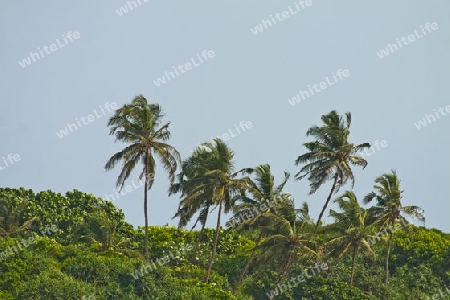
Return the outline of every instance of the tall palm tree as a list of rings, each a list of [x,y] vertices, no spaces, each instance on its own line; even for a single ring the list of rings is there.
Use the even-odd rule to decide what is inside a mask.
[[[196,170],[192,179],[185,183],[184,187],[188,196],[183,200],[187,203],[193,199],[199,198],[205,201],[211,201],[215,207],[219,207],[218,212],[216,231],[210,260],[205,281],[208,283],[212,268],[215,259],[218,239],[220,230],[220,222],[223,209],[226,214],[233,208],[237,196],[242,194],[249,186],[251,180],[247,177],[241,178],[237,178],[238,173],[246,173],[249,169],[243,169],[234,173],[234,164],[233,160],[234,154],[221,139],[215,138],[212,143],[208,142],[202,144],[202,150],[200,150],[197,158],[191,167]]]
[[[342,212],[337,212],[333,210],[330,210],[330,215],[335,219],[335,223],[330,225],[331,230],[335,236],[326,244],[333,247],[334,251],[338,253],[338,257],[341,258],[352,249],[352,267],[351,272],[350,285],[353,285],[356,259],[360,248],[375,258],[375,254],[371,248],[368,238],[372,238],[372,229],[375,221],[370,215],[369,211],[360,206],[355,195],[352,191],[347,191],[333,202],[337,202]]]
[[[199,211],[199,214],[194,224],[191,229],[192,230],[196,227],[197,223],[201,223],[201,229],[197,237],[192,256],[190,268],[192,273],[193,264],[196,262],[196,257],[199,249],[199,245],[203,235],[210,209],[213,205],[212,195],[212,191],[205,191],[202,193],[190,193],[198,184],[198,179],[197,175],[201,175],[204,170],[201,161],[208,153],[203,147],[199,147],[194,150],[190,157],[183,161],[181,165],[181,171],[177,176],[177,181],[170,186],[169,191],[169,196],[177,193],[181,193],[179,207],[173,218],[180,218],[178,227],[181,228],[185,227],[195,214]]]
[[[243,203],[235,205],[233,209],[234,215],[231,219],[239,219],[241,215],[249,216],[253,216],[253,218],[246,220],[236,228],[241,231],[245,228],[261,229],[266,219],[265,214],[270,213],[276,213],[276,207],[271,207],[272,204],[278,202],[282,197],[287,199],[290,195],[282,191],[290,176],[289,172],[284,172],[284,180],[277,186],[275,186],[275,181],[268,164],[258,165],[255,169],[250,169],[248,173],[255,173],[254,177],[248,190],[251,194],[251,198],[245,195],[237,198]],[[256,245],[252,250],[251,254],[232,291],[235,294],[243,279],[255,255],[257,247],[263,236],[263,232],[260,232],[259,238],[256,243]],[[252,214],[256,206],[260,212],[256,215]],[[228,222],[228,224],[237,223],[235,222]]]
[[[315,231],[316,232],[325,211],[333,194],[338,192],[340,187],[346,184],[349,178],[352,182],[353,189],[355,179],[351,166],[362,166],[363,170],[367,165],[367,161],[357,154],[365,148],[370,148],[370,143],[363,143],[356,146],[348,141],[350,133],[351,115],[349,112],[345,113],[345,119],[334,110],[329,113],[321,117],[324,126],[319,127],[315,125],[309,128],[306,135],[315,137],[316,141],[304,143],[303,146],[310,151],[298,157],[295,162],[296,165],[305,164],[295,176],[295,179],[300,180],[307,176],[310,183],[310,195],[314,193],[327,181],[333,179],[333,185],[317,221]]]
[[[404,224],[409,224],[408,220],[401,214],[405,214],[415,218],[422,222],[425,222],[424,210],[418,206],[402,206],[401,200],[403,191],[400,187],[400,181],[395,171],[391,169],[391,173],[386,173],[376,178],[374,188],[377,191],[369,193],[364,199],[364,203],[369,203],[374,199],[377,201],[375,206],[370,208],[381,228],[394,228],[396,220],[400,220]],[[389,233],[388,247],[385,262],[385,285],[388,286],[389,268],[389,259],[393,241],[393,233],[392,229]]]
[[[170,137],[169,122],[162,124],[162,119],[164,115],[161,108],[158,104],[148,104],[146,99],[141,95],[134,97],[132,102],[118,109],[113,116],[109,119],[108,126],[110,126],[110,135],[115,135],[117,141],[125,142],[129,145],[112,156],[105,165],[105,170],[112,170],[119,161],[123,161],[122,168],[115,185],[121,189],[138,163],[142,163],[142,171],[139,178],[141,179],[145,177],[144,190],[145,243],[145,259],[149,263],[148,246],[148,204],[147,193],[151,188],[154,182],[156,166],[155,158],[158,158],[163,167],[168,173],[170,182],[173,183],[178,164],[181,161],[179,152],[172,146],[166,143]]]

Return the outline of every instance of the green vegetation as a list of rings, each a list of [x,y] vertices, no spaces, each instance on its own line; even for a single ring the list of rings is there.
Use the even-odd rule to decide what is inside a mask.
[[[131,104],[118,109],[108,124],[116,139],[127,144],[125,148],[111,157],[105,167],[108,171],[122,161],[116,185],[122,187],[138,163],[142,163],[141,178],[145,178],[144,197],[144,226],[135,228],[126,222],[124,214],[110,202],[76,190],[63,195],[48,191],[34,192],[30,190],[0,188],[0,299],[244,299],[318,299],[329,300],[352,299],[427,299],[440,292],[444,295],[450,283],[450,235],[435,229],[413,226],[411,218],[424,222],[423,210],[418,206],[402,206],[402,187],[395,170],[375,178],[374,192],[369,192],[360,204],[352,190],[337,194],[348,180],[355,181],[351,166],[366,166],[368,162],[357,154],[370,144],[364,143],[355,146],[349,142],[351,115],[340,116],[334,111],[322,116],[323,126],[311,126],[306,134],[317,139],[304,144],[308,153],[299,156],[294,164],[302,166],[295,179],[309,178],[312,195],[328,181],[332,181],[331,190],[317,220],[310,216],[307,201],[297,208],[293,196],[284,189],[291,175],[287,172],[277,181],[268,163],[237,169],[233,151],[220,139],[202,144],[187,158],[181,161],[178,151],[169,145],[169,122],[163,124],[161,106],[148,103],[144,97],[138,95]],[[156,165],[155,158],[169,174],[169,195],[179,195],[180,203],[174,217],[179,219],[178,227],[148,226],[147,193],[152,187]],[[338,210],[328,211],[335,222],[323,224],[322,219],[334,194]],[[217,214],[217,224],[214,230],[205,226],[210,213]],[[225,229],[220,226],[224,212],[233,214]],[[195,224],[191,230],[184,229],[192,220]],[[194,230],[197,224],[201,225],[200,231]],[[374,206],[362,207],[374,201]]]

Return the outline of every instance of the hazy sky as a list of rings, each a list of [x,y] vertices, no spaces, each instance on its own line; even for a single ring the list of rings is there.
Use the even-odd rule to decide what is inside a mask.
[[[106,173],[103,168],[108,158],[125,146],[114,141],[106,124],[113,111],[107,111],[106,103],[127,104],[138,94],[143,94],[149,101],[161,104],[171,122],[172,142],[185,159],[196,146],[212,137],[232,131],[235,136],[226,141],[236,153],[236,168],[242,168],[269,162],[279,183],[285,170],[293,174],[285,190],[294,196],[297,207],[305,200],[309,203],[312,215],[316,220],[331,186],[331,181],[310,197],[308,180],[294,181],[293,176],[298,170],[293,161],[306,151],[302,144],[310,140],[305,135],[309,126],[321,124],[320,116],[332,110],[352,112],[351,141],[355,143],[385,141],[383,147],[366,157],[370,165],[364,170],[354,169],[356,180],[354,191],[360,200],[372,189],[374,178],[395,168],[404,188],[403,205],[415,204],[425,209],[426,225],[450,232],[449,141],[450,117],[445,109],[450,103],[448,95],[450,36],[449,20],[450,3],[446,1],[317,1],[302,4],[291,1],[140,1],[125,10],[117,12],[127,1],[47,1],[38,3],[34,1],[7,1],[0,12],[0,36],[4,47],[0,56],[1,78],[0,158],[0,183],[0,187],[27,188],[37,192],[48,189],[62,193],[75,189],[101,197],[113,193],[119,168]],[[159,167],[154,187],[149,193],[149,216],[151,225],[176,224],[171,218],[177,210],[179,196],[167,197],[168,179]],[[143,187],[132,190],[114,201],[133,225],[143,225]],[[309,91],[310,97],[292,105],[288,102],[301,91]],[[154,82],[166,72],[172,72],[175,78],[157,86]],[[238,126],[241,121],[250,122],[252,126],[237,134],[234,124]],[[66,127],[72,122],[72,132],[61,138],[56,134]],[[258,34],[253,33],[263,20],[266,24]],[[207,224],[214,227],[217,209]],[[378,54],[383,49],[390,54],[382,58]],[[339,69],[348,76],[335,77]],[[416,127],[421,119],[427,126]],[[137,184],[138,171],[132,177]]]

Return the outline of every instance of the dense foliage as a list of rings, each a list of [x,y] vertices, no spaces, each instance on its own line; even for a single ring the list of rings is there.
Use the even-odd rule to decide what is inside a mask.
[[[207,228],[201,240],[194,267],[191,268],[192,247],[199,233],[166,226],[160,227],[149,227],[150,245],[149,251],[152,260],[169,257],[164,263],[158,264],[137,280],[134,276],[144,265],[143,252],[144,233],[142,229],[135,230],[125,222],[123,214],[113,205],[91,195],[77,191],[69,192],[64,196],[48,191],[35,194],[30,190],[18,189],[0,189],[0,197],[8,200],[10,211],[20,208],[20,198],[27,199],[27,208],[20,215],[19,226],[35,215],[38,219],[25,230],[12,236],[6,236],[0,239],[0,253],[7,252],[9,247],[16,247],[8,257],[0,256],[0,299],[95,299],[136,299],[265,299],[270,291],[276,289],[278,268],[277,261],[269,261],[263,269],[258,263],[251,264],[243,282],[236,295],[232,295],[232,288],[237,281],[258,239],[254,233],[221,228],[217,245],[217,256],[209,283],[203,283],[207,271],[215,230]],[[399,228],[393,232],[393,246],[390,267],[390,285],[386,288],[383,283],[384,258],[387,248],[388,234],[372,245],[376,258],[374,259],[362,252],[356,257],[354,287],[350,286],[352,259],[351,254],[342,258],[331,256],[327,258],[328,269],[308,278],[300,284],[286,291],[275,299],[386,299],[388,293],[391,299],[423,299],[445,290],[450,283],[450,236],[435,229],[414,226],[409,232]],[[127,240],[122,246],[114,242],[109,249],[102,248],[102,242],[111,238],[113,224],[106,222],[100,232],[96,214],[106,212],[108,220],[118,220],[118,225],[114,233],[114,240]],[[297,276],[315,264],[299,260],[294,263],[286,277]],[[34,234],[41,235],[31,244],[18,247],[18,243],[27,239]],[[56,225],[56,232],[48,231],[45,238],[42,233],[46,225]],[[324,235],[333,236],[332,223]],[[82,239],[91,233],[96,239]],[[74,209],[63,208],[70,203]],[[319,246],[323,242],[318,238],[316,242]]]

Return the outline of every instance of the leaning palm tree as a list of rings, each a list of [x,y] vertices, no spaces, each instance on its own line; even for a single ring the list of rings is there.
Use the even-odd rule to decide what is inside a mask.
[[[277,284],[281,284],[288,273],[293,264],[302,258],[318,258],[318,253],[314,250],[316,246],[312,238],[312,229],[309,216],[304,214],[308,209],[305,203],[302,210],[295,210],[293,199],[286,201],[277,205],[284,207],[286,211],[289,210],[297,212],[295,220],[290,220],[280,215],[269,213],[263,216],[265,225],[263,228],[266,233],[266,237],[258,247],[262,254],[257,256],[256,261],[259,265],[266,265],[271,262],[282,262],[278,272],[278,280]]]
[[[303,145],[308,149],[308,152],[298,157],[295,162],[296,165],[305,164],[295,176],[295,179],[300,180],[307,176],[310,183],[310,195],[314,193],[327,181],[333,179],[333,185],[317,221],[315,231],[316,232],[326,209],[330,201],[333,194],[338,192],[340,187],[346,184],[349,178],[352,182],[352,188],[353,188],[355,180],[351,166],[362,166],[363,170],[367,165],[367,161],[357,154],[365,148],[370,148],[370,143],[363,143],[356,146],[348,141],[350,133],[351,115],[349,112],[345,113],[345,119],[334,110],[329,113],[321,117],[324,124],[320,127],[314,125],[308,129],[306,135],[315,137],[316,141],[304,143]]]
[[[5,236],[14,237],[23,232],[27,230],[30,230],[34,222],[38,221],[38,217],[33,217],[30,219],[28,219],[24,216],[27,210],[28,200],[24,199],[18,199],[17,205],[14,205],[11,200],[5,198],[1,198],[0,201],[0,237]]]
[[[376,178],[374,188],[377,191],[369,193],[364,199],[364,203],[368,203],[375,199],[377,200],[376,205],[370,208],[381,228],[394,228],[396,220],[400,220],[404,224],[409,224],[408,220],[401,214],[405,214],[415,218],[422,222],[425,222],[424,210],[418,206],[402,206],[401,201],[403,191],[400,187],[400,181],[397,176],[396,172],[392,169],[391,173],[386,173]],[[393,233],[391,229],[389,233],[388,247],[385,262],[385,285],[388,286],[389,268],[389,258],[393,240]]]
[[[204,170],[201,162],[205,155],[209,155],[203,147],[199,147],[194,150],[190,157],[183,161],[181,165],[181,171],[177,176],[177,181],[170,186],[169,191],[169,196],[176,193],[181,193],[179,206],[177,211],[173,218],[179,218],[179,222],[178,227],[181,228],[185,227],[195,214],[199,212],[194,224],[191,229],[192,230],[196,227],[197,223],[201,223],[201,230],[197,236],[191,260],[190,268],[192,273],[193,265],[196,261],[200,243],[203,236],[210,209],[214,205],[212,198],[213,196],[211,191],[206,191],[198,193],[190,193],[198,184],[198,179]]]
[[[374,257],[376,256],[371,247],[369,240],[373,237],[372,230],[375,221],[370,215],[370,211],[367,210],[360,206],[355,195],[352,191],[347,191],[333,202],[337,202],[342,212],[337,212],[333,210],[330,210],[330,215],[335,219],[334,223],[330,225],[330,229],[334,236],[327,244],[328,245],[332,246],[334,252],[338,254],[338,258],[341,258],[352,249],[352,267],[351,272],[350,285],[353,285],[355,269],[356,258],[360,249]]]
[[[276,257],[263,256],[264,248],[271,247],[262,241],[267,238],[279,233],[276,229],[274,231],[274,216],[277,216],[289,222],[292,226],[296,226],[299,233],[302,229],[306,236],[309,231],[310,233],[314,223],[309,215],[309,209],[307,203],[303,201],[302,208],[298,209],[294,209],[292,200],[289,194],[284,194],[275,201],[275,206],[271,207],[266,211],[250,219],[246,220],[235,228],[239,231],[248,230],[256,230],[259,234],[256,244],[251,251],[250,257],[245,266],[232,292],[234,294],[236,293],[250,265],[255,259],[259,262],[274,260]],[[304,239],[301,242],[307,243],[308,241]],[[315,253],[314,256],[318,256]],[[259,265],[265,265],[260,263]]]
[[[233,210],[234,214],[231,221],[227,222],[229,225],[237,223],[236,220],[240,219],[241,215],[250,216],[254,216],[250,219],[246,220],[236,228],[239,230],[250,228],[255,229],[261,229],[261,226],[264,226],[265,214],[270,213],[276,213],[276,206],[272,207],[271,205],[284,198],[288,198],[291,194],[283,193],[283,189],[287,182],[290,176],[289,172],[284,172],[284,177],[282,182],[276,187],[274,177],[271,172],[270,165],[266,164],[258,166],[254,169],[249,170],[248,173],[255,173],[254,177],[248,190],[252,196],[250,197],[243,195],[237,198],[243,203],[234,206]],[[233,289],[232,293],[235,294],[243,279],[255,255],[257,247],[264,234],[260,230],[259,238],[256,243],[256,246],[252,250],[249,258],[238,280]],[[260,210],[259,214],[254,215],[253,212],[256,206]]]
[[[146,99],[141,95],[134,98],[131,104],[125,105],[117,110],[113,116],[109,119],[108,126],[110,126],[110,135],[115,135],[117,141],[128,143],[129,145],[112,156],[105,165],[105,170],[112,170],[119,161],[123,161],[122,168],[115,185],[121,189],[138,163],[142,163],[142,171],[139,178],[145,178],[144,189],[145,243],[145,258],[147,262],[149,261],[148,248],[148,206],[147,193],[151,188],[154,182],[156,166],[155,158],[158,158],[164,168],[168,173],[171,184],[174,180],[178,164],[180,160],[180,154],[174,147],[166,143],[170,137],[169,122],[162,124],[163,113],[161,107],[157,104],[148,104]]]
[[[237,196],[242,194],[249,186],[251,180],[247,177],[241,178],[237,178],[238,173],[246,173],[249,169],[243,169],[237,172],[234,171],[234,164],[233,160],[234,154],[221,139],[215,138],[212,143],[208,142],[202,144],[202,149],[191,167],[195,170],[194,175],[188,182],[184,183],[185,190],[188,196],[183,201],[187,203],[194,199],[204,199],[204,201],[211,201],[215,207],[218,207],[218,213],[215,237],[213,244],[211,256],[205,280],[208,283],[212,268],[215,259],[218,239],[220,230],[220,220],[223,209],[226,214],[233,208]]]

